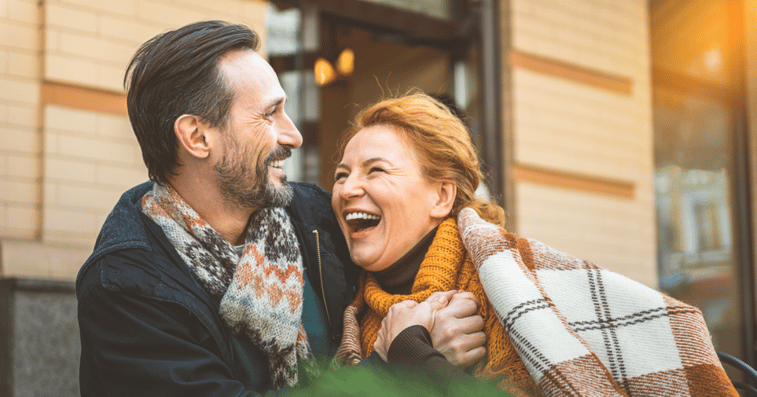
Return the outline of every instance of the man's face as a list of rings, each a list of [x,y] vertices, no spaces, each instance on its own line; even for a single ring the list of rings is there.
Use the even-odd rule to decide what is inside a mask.
[[[220,131],[224,145],[223,155],[215,167],[220,188],[226,199],[244,208],[255,210],[268,207],[286,206],[291,199],[293,192],[286,180],[286,176],[282,168],[284,160],[291,155],[291,150],[299,147],[303,141],[301,135],[284,111],[286,96],[273,69],[262,57],[252,50],[238,50],[227,53],[219,62],[219,70],[226,78],[229,87],[237,93],[226,124]]]

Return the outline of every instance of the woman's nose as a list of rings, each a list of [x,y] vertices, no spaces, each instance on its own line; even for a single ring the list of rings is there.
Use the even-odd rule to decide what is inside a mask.
[[[361,180],[356,176],[351,175],[346,177],[339,190],[339,194],[341,198],[346,199],[358,197],[364,193],[364,192]]]

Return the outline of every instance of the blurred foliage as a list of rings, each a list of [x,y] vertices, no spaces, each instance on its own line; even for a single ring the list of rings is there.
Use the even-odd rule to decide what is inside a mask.
[[[330,360],[322,359],[305,369],[310,375],[305,375],[305,388],[294,390],[291,395],[296,397],[315,396],[413,397],[464,396],[486,397],[491,396],[511,396],[510,393],[500,390],[494,385],[478,381],[471,377],[456,379],[434,379],[428,376],[422,368],[416,367],[379,365],[364,362],[356,366],[335,368]]]

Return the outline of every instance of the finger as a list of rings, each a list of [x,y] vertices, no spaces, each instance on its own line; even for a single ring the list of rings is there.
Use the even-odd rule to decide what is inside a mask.
[[[430,295],[426,300],[430,300],[438,298],[439,296],[443,296],[448,294],[452,291],[444,291],[440,292],[435,292]]]
[[[403,301],[398,303],[398,305],[402,305],[401,306],[406,308],[411,309],[418,305],[418,303],[412,300],[405,300]]]
[[[457,319],[456,324],[458,328],[462,334],[472,334],[477,333],[483,331],[485,323],[482,317],[477,315]]]
[[[382,347],[383,344],[380,343],[380,340],[376,339],[378,340],[374,343],[374,351],[376,351],[379,355],[382,360],[386,362],[387,362],[387,359]]]
[[[456,344],[455,349],[459,352],[458,356],[462,354],[485,346],[486,340],[485,333],[481,332],[468,335],[460,335],[457,339],[459,343]]]
[[[392,313],[401,312],[407,309],[413,309],[416,305],[417,307],[417,302],[410,300],[406,300],[396,303],[389,307],[388,316],[392,316],[394,314]]]
[[[413,317],[417,324],[423,325],[425,327],[430,331],[432,330],[434,321],[434,316],[438,309],[436,309],[441,303],[437,301],[431,303],[424,301],[419,304],[414,310]]]
[[[455,299],[448,304],[444,309],[447,313],[449,315],[456,318],[463,318],[475,315],[478,310],[478,305],[474,304],[476,303],[470,299]]]
[[[454,295],[459,292],[455,290],[450,290],[452,291],[435,292],[430,295],[426,300],[428,302],[439,299],[443,299],[445,303],[450,301],[453,295]]]
[[[440,310],[448,306],[448,302],[449,302],[446,296],[440,296],[435,299],[431,300],[427,300],[422,303],[427,304],[428,304],[433,312]]]
[[[473,293],[465,291],[461,291],[463,292],[458,292],[451,297],[451,300],[464,299],[469,299],[473,301],[478,306],[482,305],[481,304],[480,300]]]
[[[483,332],[477,332],[475,333],[466,335],[465,344],[465,348],[468,350],[472,350],[478,347],[484,346],[486,342],[486,334]]]
[[[486,350],[483,346],[474,349],[463,354],[458,363],[458,367],[467,367],[476,363],[480,361],[485,358],[486,354]]]

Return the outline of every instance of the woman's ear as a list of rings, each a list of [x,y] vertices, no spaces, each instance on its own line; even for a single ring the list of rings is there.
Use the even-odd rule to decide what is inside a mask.
[[[441,181],[437,187],[437,192],[438,196],[435,204],[432,208],[430,215],[435,218],[446,218],[452,210],[455,201],[457,190],[456,184],[451,181]]]
[[[174,126],[174,131],[177,137],[180,146],[191,155],[197,158],[202,159],[207,158],[210,153],[210,138],[208,129],[206,125],[200,121],[198,117],[194,115],[185,114],[176,119]]]

